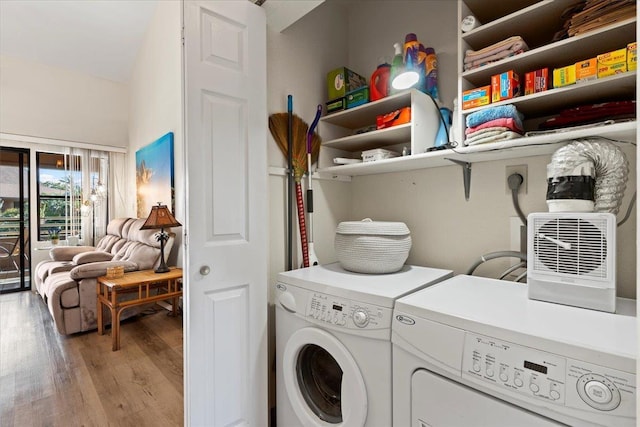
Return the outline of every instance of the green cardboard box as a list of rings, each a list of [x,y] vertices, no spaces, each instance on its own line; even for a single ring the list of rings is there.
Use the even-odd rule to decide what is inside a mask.
[[[326,104],[326,110],[327,114],[333,113],[333,112],[345,110],[347,108],[346,97],[342,97],[337,99],[329,101]]]
[[[346,94],[346,109],[352,108],[366,103],[369,101],[369,86],[365,86],[350,92]]]
[[[327,74],[328,100],[334,100],[338,98],[345,97],[347,93],[368,85],[366,78],[351,70],[345,67],[341,67],[332,71]]]

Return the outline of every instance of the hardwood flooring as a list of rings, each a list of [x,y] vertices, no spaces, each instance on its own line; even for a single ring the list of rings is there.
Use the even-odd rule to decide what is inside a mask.
[[[111,351],[110,329],[101,337],[94,331],[66,336],[58,334],[46,305],[38,295],[30,291],[0,295],[0,427],[53,426],[181,426],[183,422],[183,365],[182,316],[170,317],[167,311],[157,306],[157,312],[123,321],[121,325],[121,349],[115,352]]]

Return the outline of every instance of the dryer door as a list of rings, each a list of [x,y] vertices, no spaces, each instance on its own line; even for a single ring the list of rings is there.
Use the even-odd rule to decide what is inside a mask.
[[[290,403],[302,425],[309,426],[364,426],[367,414],[367,396],[363,377],[354,359],[344,345],[328,332],[312,327],[297,330],[287,342],[283,352],[283,376],[286,390]]]
[[[470,426],[481,427],[551,427],[564,425],[543,416],[536,414],[453,381],[424,369],[414,371],[411,382],[411,427],[436,427],[440,426],[455,427],[466,427]]]

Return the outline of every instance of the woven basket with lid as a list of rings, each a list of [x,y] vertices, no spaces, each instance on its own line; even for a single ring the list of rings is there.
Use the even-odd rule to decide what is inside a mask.
[[[374,221],[368,218],[361,221],[349,221],[339,223],[336,232],[334,244],[338,260],[343,268],[347,270],[360,273],[375,274],[391,273],[400,270],[408,257],[412,243],[409,229],[404,222],[396,222]]]

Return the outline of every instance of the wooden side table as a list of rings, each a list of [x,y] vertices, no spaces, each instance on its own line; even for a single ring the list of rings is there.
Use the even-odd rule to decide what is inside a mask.
[[[120,317],[123,310],[129,307],[141,305],[156,301],[172,299],[172,315],[176,316],[178,300],[182,293],[181,281],[182,277],[182,269],[173,267],[166,273],[156,273],[152,270],[137,271],[124,274],[122,278],[112,279],[102,276],[97,279],[97,312],[98,334],[104,335],[103,304],[110,309],[112,324],[112,351],[120,350]],[[137,293],[135,297],[131,299],[120,301],[119,297],[123,295]]]

